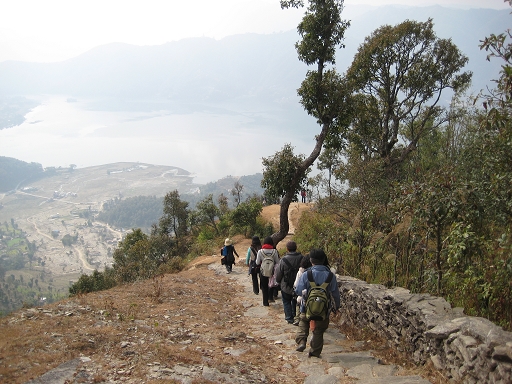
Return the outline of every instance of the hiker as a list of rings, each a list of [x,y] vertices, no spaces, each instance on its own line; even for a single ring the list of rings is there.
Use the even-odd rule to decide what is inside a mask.
[[[329,315],[332,309],[338,310],[340,306],[340,294],[336,278],[332,272],[324,264],[326,259],[326,255],[324,251],[320,249],[312,249],[309,254],[312,265],[310,269],[303,273],[295,290],[296,296],[303,295],[302,304],[300,308],[299,325],[295,340],[298,345],[296,351],[301,352],[306,349],[306,344],[310,329],[313,335],[310,344],[309,357],[320,357],[323,347],[323,335],[329,324]],[[311,295],[311,291],[312,283],[310,283],[311,278],[316,286],[326,283],[330,280],[326,288],[328,294],[323,320],[315,319],[307,319],[310,314],[309,305],[307,294]],[[335,308],[330,308],[332,301]]]
[[[300,278],[304,272],[312,266],[309,254],[303,256],[299,270],[297,273],[295,281],[293,286],[294,294],[295,296],[295,290],[298,285]],[[302,294],[298,296],[296,296],[296,301],[297,307],[300,307],[296,311],[296,315],[294,319],[293,325],[299,326],[300,308],[303,299]]]
[[[302,203],[306,203],[306,190],[304,189],[302,189],[300,193],[301,195],[301,201]]]
[[[279,256],[278,251],[274,248],[274,244],[272,239],[270,236],[265,238],[261,249],[257,252],[256,265],[260,267],[260,287],[262,294],[263,306],[269,306],[269,302],[275,301],[273,289],[269,289],[269,278],[272,276],[275,264],[279,263]]]
[[[277,300],[278,296],[278,292],[280,288],[279,283],[277,283],[276,278],[278,268],[279,270],[279,267],[281,260],[280,257],[278,263],[274,263],[274,266],[272,275],[269,279],[269,302],[273,303]]]
[[[234,263],[235,265],[235,259],[234,255],[239,256],[234,247],[233,244],[232,240],[228,238],[226,238],[224,243],[224,247],[221,250],[221,255],[226,258],[225,259],[225,266],[228,274],[232,272],[232,267]]]
[[[248,272],[252,279],[253,293],[257,295],[259,294],[259,280],[258,275],[261,267],[256,265],[256,259],[258,251],[262,248],[260,239],[257,235],[252,238],[251,246],[248,249],[246,259],[246,263],[249,267],[249,272]]]
[[[285,319],[289,324],[293,324],[296,313],[297,300],[293,288],[296,276],[299,270],[303,256],[301,253],[297,252],[297,244],[293,241],[289,241],[286,245],[287,253],[282,257],[276,272],[276,281],[280,286],[285,318]]]

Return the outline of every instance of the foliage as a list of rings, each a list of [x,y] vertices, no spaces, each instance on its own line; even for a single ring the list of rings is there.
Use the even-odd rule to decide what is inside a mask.
[[[92,276],[82,275],[80,280],[71,287],[70,294],[74,294],[109,288],[116,284],[152,278],[162,273],[179,270],[183,267],[182,259],[188,252],[189,247],[188,230],[188,203],[181,201],[177,191],[167,193],[164,199],[163,215],[159,221],[159,225],[153,224],[149,235],[143,232],[140,228],[134,229],[119,243],[113,254],[114,263],[111,269],[107,269],[103,272],[94,272]]]
[[[273,230],[272,226],[268,226],[258,218],[262,210],[262,204],[260,198],[252,197],[242,202],[234,210],[229,210],[226,198],[219,197],[219,207],[215,204],[211,194],[198,202],[195,210],[189,211],[187,202],[181,200],[179,193],[175,190],[166,194],[163,200],[163,214],[157,224],[152,225],[149,235],[139,228],[133,229],[117,246],[113,253],[114,262],[111,269],[107,268],[104,272],[94,271],[92,275],[82,275],[77,283],[72,285],[69,292],[73,295],[109,288],[115,285],[123,283],[149,279],[164,273],[172,273],[180,270],[185,266],[185,257],[211,253],[224,238],[228,235],[240,233],[250,236],[254,234],[269,235]]]
[[[232,194],[235,200],[235,206],[238,207],[238,206],[241,202],[242,197],[243,185],[238,181],[236,181],[232,190],[231,189],[231,194]]]
[[[99,272],[96,270],[90,275],[85,274],[81,275],[78,281],[73,284],[69,289],[69,294],[74,295],[83,294],[98,291],[110,289],[116,285],[114,270],[107,268],[103,272]]]
[[[103,204],[103,210],[97,215],[97,220],[105,222],[112,226],[119,228],[143,228],[147,231],[162,215],[162,199],[155,196],[137,196],[122,200],[117,198],[108,201]]]
[[[263,207],[261,201],[255,198],[253,198],[245,201],[238,205],[235,209],[230,212],[229,216],[229,220],[233,223],[234,231],[238,233],[242,233],[245,237],[249,237],[253,234],[260,232],[262,228],[258,228],[257,223],[257,217],[261,214]]]
[[[508,330],[512,329],[512,193],[512,130],[510,124],[512,78],[510,34],[492,35],[481,42],[481,48],[487,50],[490,59],[497,58],[505,61],[494,89],[484,96],[482,111],[460,93],[470,79],[470,74],[461,71],[467,60],[449,40],[438,39],[433,32],[433,21],[422,22],[406,21],[394,27],[384,25],[366,39],[342,83],[351,94],[346,104],[351,116],[349,129],[329,146],[320,168],[329,172],[327,181],[319,176],[310,183],[318,188],[316,210],[303,216],[294,236],[300,248],[323,247],[338,271],[371,282],[443,296],[454,306],[462,306],[466,314],[488,318]],[[439,106],[440,94],[453,91],[452,104],[444,109]],[[336,181],[334,189],[329,181],[332,176]],[[345,154],[346,162],[337,162]]]
[[[355,158],[361,156],[365,159],[377,157],[383,159],[385,167],[392,167],[403,162],[416,147],[423,136],[446,121],[447,116],[439,105],[443,92],[450,89],[457,93],[463,90],[470,84],[471,72],[459,73],[468,60],[450,40],[437,38],[433,29],[433,23],[430,18],[427,22],[405,21],[395,26],[385,25],[373,32],[360,47],[347,73],[348,86],[352,91],[355,112],[349,136]]]
[[[77,234],[74,236],[72,236],[68,234],[66,234],[61,240],[63,245],[66,246],[71,246],[76,243],[78,238],[78,234]]]
[[[279,202],[289,191],[297,170],[300,165],[304,160],[304,155],[294,155],[293,148],[290,144],[286,144],[280,151],[271,156],[262,159],[262,163],[265,170],[261,184],[265,191],[265,195],[269,202]],[[295,198],[298,192],[304,187],[307,174],[303,174],[299,183],[292,191]]]
[[[216,202],[220,196],[226,197],[227,208],[229,209],[235,206],[232,201],[227,200],[226,194],[231,195],[231,191],[236,182],[243,186],[243,190],[240,197],[240,202],[253,195],[262,196],[264,191],[261,185],[262,173],[257,173],[252,175],[247,175],[239,177],[231,176],[227,176],[214,182],[210,182],[202,186],[197,190],[192,193],[188,193],[182,194],[182,200],[187,201],[191,209],[195,209],[198,202],[202,200],[209,195],[212,194]],[[222,208],[220,204],[218,208]]]
[[[194,231],[197,233],[197,229],[205,226],[210,228],[215,234],[217,236],[221,235],[218,225],[217,218],[222,214],[218,206],[214,203],[212,193],[202,200],[196,205],[196,209],[191,214],[190,221]]]
[[[173,255],[178,255],[186,251],[188,245],[187,238],[189,231],[189,227],[188,223],[189,217],[188,203],[181,200],[178,191],[174,189],[174,191],[167,193],[164,199],[163,215],[160,219],[158,227],[154,226],[152,233],[153,237],[160,236],[161,243],[168,245],[166,254],[170,250],[174,250]],[[172,242],[176,245],[173,247]]]

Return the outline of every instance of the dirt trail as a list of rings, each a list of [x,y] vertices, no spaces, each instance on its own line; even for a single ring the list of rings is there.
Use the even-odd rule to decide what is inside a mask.
[[[229,275],[220,263],[220,256],[203,256],[196,259],[182,272],[75,297],[39,308],[23,309],[0,320],[3,335],[0,339],[0,382],[19,384],[70,384],[99,383],[152,384],[171,382],[187,384],[198,383],[250,383],[293,384],[299,383],[426,384],[430,382],[416,375],[405,376],[406,371],[398,366],[385,364],[372,353],[378,346],[367,339],[358,340],[346,337],[334,316],[325,335],[324,349],[320,358],[308,358],[307,352],[296,352],[295,335],[297,328],[285,321],[281,297],[268,307],[262,306],[262,296],[254,294],[244,258],[250,239],[235,240],[235,245],[241,258]],[[271,216],[278,212],[278,207],[264,211]]]

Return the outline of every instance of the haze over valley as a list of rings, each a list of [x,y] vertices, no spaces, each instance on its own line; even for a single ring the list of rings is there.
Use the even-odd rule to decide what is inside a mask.
[[[308,116],[301,107],[296,92],[307,70],[306,66],[298,61],[294,46],[299,36],[293,31],[271,34],[247,34],[226,37],[220,40],[209,38],[190,38],[155,46],[138,46],[116,43],[101,46],[72,59],[56,63],[34,63],[7,61],[0,63],[0,94],[5,105],[17,104],[20,96],[37,105],[24,115],[24,122],[20,124],[20,116],[11,121],[10,128],[0,130],[0,154],[29,162],[37,162],[46,167],[75,165],[84,167],[122,161],[134,161],[180,167],[192,173],[199,184],[227,176],[261,173],[261,158],[271,155],[286,143],[293,143],[297,152],[309,153],[318,127],[314,119]],[[351,26],[346,32],[345,47],[338,52],[337,66],[340,73],[348,67],[359,45],[376,28],[385,23],[394,24],[407,19],[424,21],[432,16],[438,36],[452,39],[470,59],[467,68],[474,73],[472,90],[474,94],[490,85],[499,71],[499,62],[486,60],[486,53],[479,50],[479,41],[489,34],[508,28],[509,10],[477,9],[463,10],[436,6],[423,7],[385,6],[377,8],[362,7],[343,17],[351,18]],[[444,103],[450,103],[446,93]]]

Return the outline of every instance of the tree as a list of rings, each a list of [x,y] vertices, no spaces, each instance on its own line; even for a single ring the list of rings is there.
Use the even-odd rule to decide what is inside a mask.
[[[189,218],[188,202],[182,201],[177,190],[175,190],[166,194],[163,201],[163,214],[159,221],[159,226],[153,225],[150,240],[154,249],[158,249],[158,253],[160,256],[160,262],[165,262],[170,259],[173,255],[178,255],[186,250],[187,244],[186,237],[189,232],[188,222]]]
[[[251,198],[239,204],[234,210],[230,212],[229,216],[234,225],[242,231],[246,237],[248,237],[257,232],[257,218],[261,213],[263,208],[262,204],[260,200],[256,198]]]
[[[292,144],[286,144],[281,150],[272,156],[261,159],[265,170],[261,183],[262,187],[265,188],[265,192],[270,201],[278,201],[286,196],[289,190],[298,169],[304,161],[304,155],[294,155]],[[307,173],[304,173],[298,184],[293,191],[294,196],[297,194],[306,180]]]
[[[119,243],[113,254],[114,263],[113,268],[116,272],[116,276],[123,282],[131,282],[143,277],[142,270],[150,267],[148,261],[150,260],[149,255],[149,237],[139,229],[137,229],[127,235],[125,239]]]
[[[229,211],[228,200],[226,196],[222,193],[218,196],[218,197],[217,201],[219,209],[219,218],[222,219]]]
[[[240,181],[236,181],[232,190],[231,189],[231,194],[234,196],[236,207],[241,203],[241,197],[242,191],[244,187],[243,185],[238,182]]]
[[[291,203],[296,196],[302,182],[305,178],[310,167],[319,156],[325,141],[329,141],[329,137],[342,128],[342,107],[345,100],[341,78],[333,68],[327,69],[328,64],[334,65],[336,48],[343,47],[344,32],[349,25],[348,21],[342,21],[341,14],[344,4],[344,0],[310,0],[309,5],[297,29],[302,41],[295,43],[299,60],[310,66],[316,65],[316,69],[308,72],[298,92],[301,99],[301,103],[308,114],[316,118],[321,130],[315,139],[316,143],[310,155],[302,160],[288,176],[289,184],[273,185],[267,183],[267,189],[275,187],[276,191],[283,191],[280,212],[280,230],[272,235],[275,245],[288,234],[289,227],[288,216],[288,210]],[[282,9],[292,7],[297,8],[305,6],[303,0],[280,0]],[[275,180],[279,182],[279,178],[267,177],[269,181]],[[264,179],[268,170],[264,172]]]
[[[512,106],[512,45],[509,41],[512,36],[511,30],[505,32],[497,35],[493,34],[481,41],[480,49],[484,50],[489,53],[487,57],[488,62],[492,58],[501,58],[505,63],[502,67],[499,79],[493,80],[496,84],[496,88],[487,95],[483,105],[487,112],[486,127],[490,129],[493,124],[496,127],[502,128],[510,122],[510,110]],[[508,3],[512,6],[512,0],[503,0]]]
[[[328,172],[327,183],[328,195],[332,197],[332,186],[331,184],[334,170],[338,168],[341,165],[342,161],[340,157],[340,152],[332,147],[328,147],[323,150],[319,158],[319,162],[317,166],[318,170],[327,170]]]
[[[188,229],[187,222],[189,213],[188,208],[188,202],[181,201],[178,191],[174,189],[174,191],[167,193],[164,199],[163,216],[160,218],[159,227],[162,232],[169,235],[173,235],[177,240],[188,234]]]
[[[349,135],[352,150],[356,150],[359,157],[383,159],[387,171],[404,161],[410,153],[416,149],[419,141],[426,133],[438,127],[447,120],[447,115],[440,105],[441,95],[447,90],[462,91],[470,84],[471,72],[459,73],[468,60],[449,39],[438,39],[433,31],[433,23],[430,18],[427,22],[405,21],[395,26],[384,25],[373,32],[360,47],[347,73],[347,81],[352,94],[354,114]]]
[[[193,213],[193,220],[194,224],[200,226],[205,225],[210,227],[214,230],[216,235],[221,235],[217,225],[217,219],[220,214],[220,210],[215,204],[213,200],[213,196],[214,195],[210,194],[202,200],[196,205],[196,209]]]

